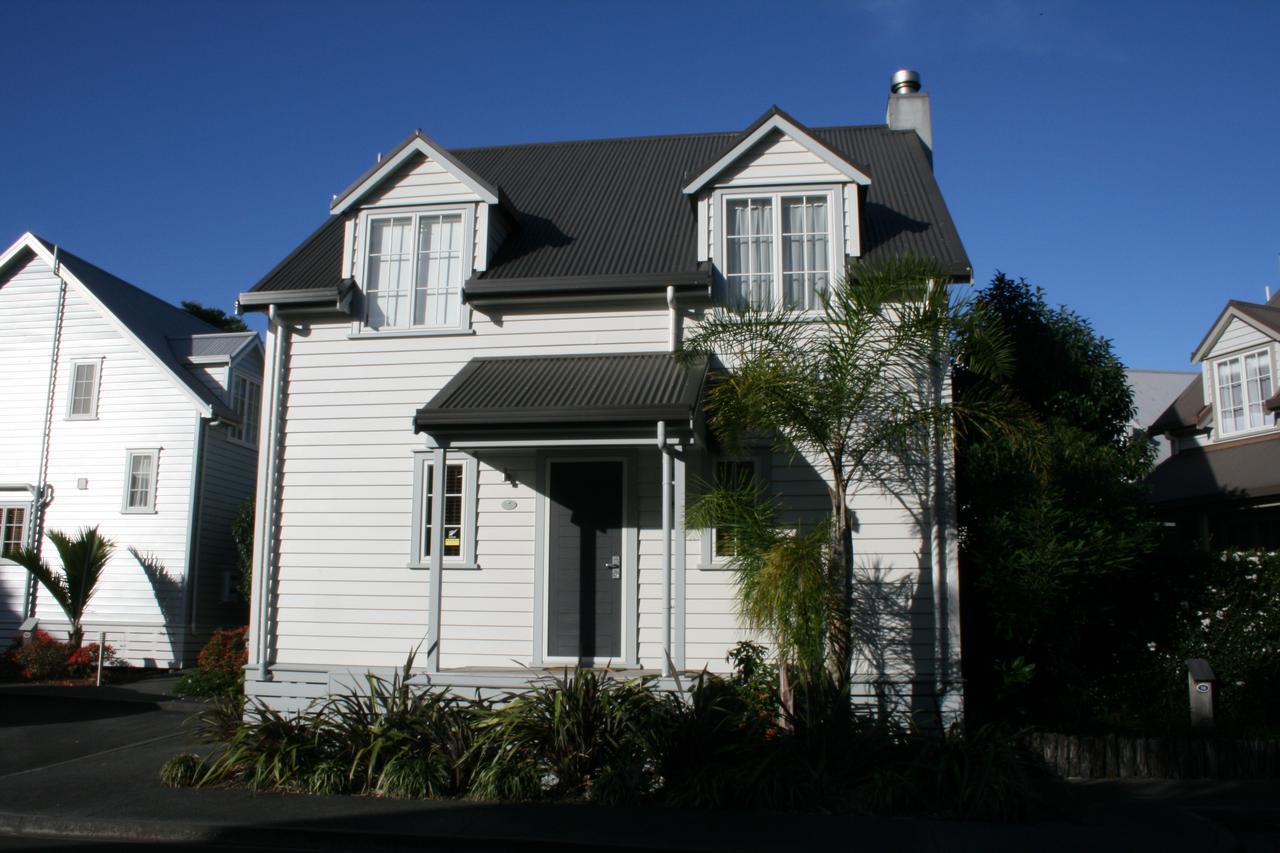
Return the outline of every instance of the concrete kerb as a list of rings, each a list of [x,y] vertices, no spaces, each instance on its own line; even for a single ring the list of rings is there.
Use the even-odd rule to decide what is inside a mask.
[[[124,821],[0,813],[0,835],[65,839],[86,839],[153,844],[216,844],[222,846],[247,846],[285,850],[344,851],[355,849],[370,851],[430,850],[434,851],[589,850],[645,851],[655,849],[652,844],[640,845],[598,840],[544,839],[445,834],[372,832],[365,830],[180,824],[171,822]],[[713,848],[662,847],[671,853],[712,853]],[[718,850],[728,851],[735,848],[723,847]]]

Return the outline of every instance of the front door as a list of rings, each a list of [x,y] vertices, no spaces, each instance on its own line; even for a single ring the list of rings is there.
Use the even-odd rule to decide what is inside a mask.
[[[586,461],[552,461],[549,468],[548,593],[548,657],[587,659],[618,659],[621,655],[622,587],[623,462],[614,460]]]

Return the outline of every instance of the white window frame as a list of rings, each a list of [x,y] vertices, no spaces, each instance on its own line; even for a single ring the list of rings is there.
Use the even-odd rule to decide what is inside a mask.
[[[229,424],[227,432],[229,440],[247,447],[257,447],[260,427],[262,392],[262,384],[259,379],[241,371],[231,370],[229,387],[232,409],[242,418],[239,425]],[[236,382],[242,382],[256,389],[256,401],[253,406],[256,410],[252,418],[248,418],[246,412],[237,407]],[[246,410],[250,399],[247,395],[244,399]]]
[[[98,404],[103,361],[103,357],[75,359],[71,361],[68,380],[68,396],[65,416],[67,420],[98,420]],[[94,370],[94,374],[90,399],[90,411],[86,413],[73,413],[76,385],[76,376],[78,368],[85,365],[92,366]]]
[[[1276,366],[1271,347],[1263,347],[1212,360],[1210,374],[1215,404],[1217,435],[1219,439],[1233,439],[1270,430],[1275,428],[1275,416],[1267,411],[1265,404],[1269,396],[1265,396],[1260,400],[1251,400],[1250,395],[1249,382],[1245,369],[1245,359],[1252,356],[1262,356],[1268,368],[1272,396],[1276,393]],[[1243,406],[1243,414],[1246,426],[1242,429],[1229,432],[1225,429],[1222,387],[1218,375],[1219,367],[1234,361],[1240,364],[1240,381]],[[1263,413],[1262,425],[1257,426],[1248,426],[1250,404],[1254,402],[1261,404]]]
[[[782,200],[804,196],[825,196],[828,210],[828,291],[835,287],[845,273],[845,254],[843,192],[839,186],[827,184],[813,185],[799,184],[745,188],[719,189],[714,192],[717,261],[716,265],[721,304],[729,306],[728,273],[728,208],[730,202],[751,199],[770,198],[773,244],[772,251],[772,282],[771,292],[775,307],[783,305],[784,285],[782,234]],[[814,314],[822,309],[816,308],[804,313]]]
[[[30,527],[32,520],[32,506],[30,502],[18,502],[9,501],[0,503],[0,562],[7,563],[13,562],[8,558],[3,556],[3,532],[9,521],[9,513],[16,510],[23,510],[23,520],[22,529],[20,534],[19,547],[27,547],[29,543]]]
[[[156,448],[131,449],[126,450],[124,473],[124,487],[122,499],[122,513],[129,514],[156,514],[156,495],[158,488],[158,468],[160,449]],[[130,499],[133,463],[135,457],[151,457],[151,481],[147,496],[147,503],[143,506],[130,506]]]
[[[446,454],[446,467],[456,465],[462,466],[462,497],[461,542],[460,553],[455,556],[443,555],[442,560],[443,567],[449,569],[476,569],[476,529],[478,485],[477,480],[477,462],[475,458],[458,452]],[[433,465],[433,450],[414,451],[411,546],[408,567],[415,569],[430,569],[431,559],[426,553],[425,528],[429,520],[426,514],[429,497],[426,493],[427,483],[427,472]]]
[[[754,479],[768,490],[771,485],[772,450],[767,446],[749,447],[746,453],[732,454],[711,450],[704,453],[703,472],[703,480],[710,483],[715,481],[716,472],[719,462],[751,462],[754,468],[753,475]],[[732,557],[717,556],[715,549],[716,532],[714,527],[701,529],[699,570],[727,570]]]
[[[358,337],[403,337],[454,334],[469,330],[471,322],[471,308],[461,300],[462,289],[474,271],[475,204],[451,204],[369,208],[361,211],[358,221],[358,229],[354,239],[359,251],[359,268],[362,303],[359,317],[352,325],[352,335]],[[458,323],[441,325],[412,325],[372,327],[367,324],[368,301],[367,292],[370,236],[372,223],[378,220],[409,216],[413,218],[414,249],[412,255],[413,269],[416,273],[418,220],[422,216],[437,216],[461,213],[462,242],[460,248],[462,267],[459,297]],[[414,276],[411,272],[410,277],[408,316],[413,317]]]

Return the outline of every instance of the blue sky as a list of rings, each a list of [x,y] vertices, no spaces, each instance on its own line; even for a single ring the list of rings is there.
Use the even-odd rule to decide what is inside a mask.
[[[998,269],[1025,277],[1090,319],[1131,366],[1178,370],[1228,298],[1262,301],[1263,285],[1280,286],[1280,4],[1269,2],[1055,2],[888,0],[591,3],[45,2],[7,6],[8,38],[0,59],[9,112],[0,136],[0,243],[30,229],[173,302],[189,297],[225,308],[325,218],[329,198],[418,126],[448,147],[562,139],[740,129],[775,102],[811,126],[882,122],[889,75],[899,67],[918,68],[932,97],[937,174],[982,283]]]

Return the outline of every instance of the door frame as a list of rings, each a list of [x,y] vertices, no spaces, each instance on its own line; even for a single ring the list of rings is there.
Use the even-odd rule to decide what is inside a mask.
[[[541,450],[536,453],[536,487],[534,593],[531,664],[535,667],[550,666],[607,666],[635,668],[638,660],[638,534],[636,514],[637,507],[635,465],[636,453],[632,450],[619,451],[615,448],[597,451],[582,448],[562,451]],[[622,463],[622,581],[620,641],[621,656],[617,658],[598,658],[558,657],[549,655],[549,601],[546,592],[549,586],[549,491],[552,464],[559,462],[580,462],[613,461]]]

